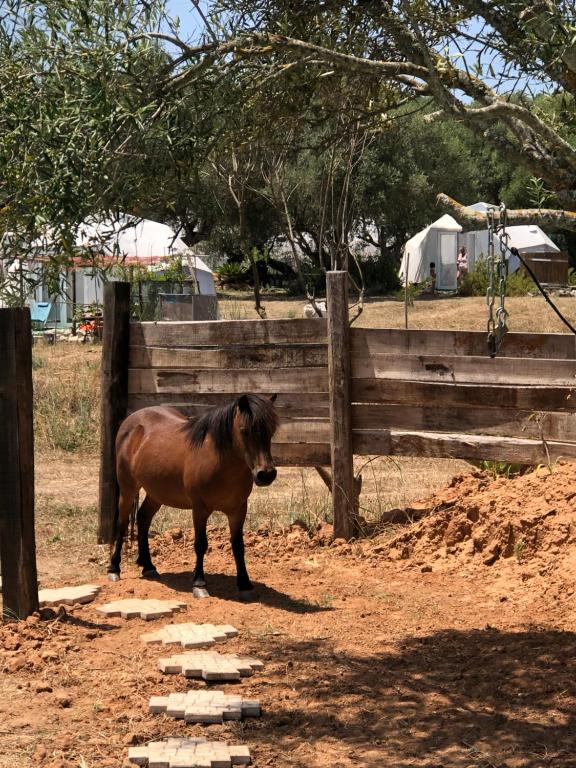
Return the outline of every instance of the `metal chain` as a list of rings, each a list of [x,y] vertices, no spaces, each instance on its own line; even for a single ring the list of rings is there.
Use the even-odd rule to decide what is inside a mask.
[[[506,289],[508,270],[506,255],[508,250],[507,213],[505,205],[501,203],[499,210],[499,217],[497,222],[494,207],[487,210],[488,244],[488,284],[487,295],[488,315],[487,328],[488,334],[487,339],[490,357],[495,357],[499,350],[505,335],[507,333],[508,313],[505,307]],[[495,254],[494,239],[496,234],[499,239],[499,256]],[[499,305],[494,313],[494,307],[497,289],[499,294]]]

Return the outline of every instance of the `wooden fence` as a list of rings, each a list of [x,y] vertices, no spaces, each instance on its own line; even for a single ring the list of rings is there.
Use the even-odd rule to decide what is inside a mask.
[[[486,332],[450,331],[415,331],[348,327],[346,273],[336,271],[328,275],[328,319],[256,320],[179,323],[128,323],[127,290],[120,283],[107,286],[103,376],[103,421],[100,540],[109,540],[116,512],[113,437],[123,415],[148,405],[171,404],[193,416],[242,392],[275,393],[282,422],[272,448],[278,465],[332,466],[335,535],[351,536],[354,500],[353,455],[394,455],[448,457],[533,464],[576,455],[576,341],[573,335],[508,333],[497,358],[487,357]]]
[[[0,559],[2,579],[3,619],[22,619],[38,609],[38,598],[34,522],[34,469],[31,328],[29,309],[0,309]]]

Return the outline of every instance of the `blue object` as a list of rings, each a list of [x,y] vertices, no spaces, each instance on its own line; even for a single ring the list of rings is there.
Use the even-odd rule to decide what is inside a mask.
[[[43,329],[47,322],[52,306],[52,302],[31,302],[30,310],[32,326],[38,328]]]

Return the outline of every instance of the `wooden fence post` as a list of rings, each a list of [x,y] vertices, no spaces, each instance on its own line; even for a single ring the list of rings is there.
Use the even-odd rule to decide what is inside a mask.
[[[334,538],[350,539],[353,532],[353,518],[355,493],[354,482],[350,398],[350,376],[351,370],[349,336],[347,271],[328,271],[327,276],[328,355],[332,481],[333,485],[332,494]]]
[[[114,535],[118,509],[118,489],[115,460],[115,439],[120,424],[126,415],[128,380],[129,331],[130,317],[130,284],[122,282],[110,282],[104,288],[103,340],[101,374],[101,422],[98,543],[110,543]]]
[[[32,334],[29,308],[0,309],[0,555],[2,582],[4,619],[22,619],[38,610],[38,596],[34,520],[34,458],[32,360]]]

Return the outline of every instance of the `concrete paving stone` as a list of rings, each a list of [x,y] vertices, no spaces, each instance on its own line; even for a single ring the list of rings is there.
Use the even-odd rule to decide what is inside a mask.
[[[231,757],[232,765],[246,765],[250,764],[251,760],[250,752],[248,746],[244,745],[229,745],[228,748]]]
[[[100,586],[87,584],[77,586],[43,589],[39,590],[38,595],[40,607],[59,605],[64,605],[85,604],[93,601],[100,591]]]
[[[166,697],[155,696],[150,698],[149,707],[150,712],[155,713],[159,713],[165,711],[168,703],[168,698]]]
[[[164,742],[151,742],[147,746],[131,747],[128,751],[128,757],[129,761],[145,768],[230,768],[234,765],[248,765],[251,761],[249,748],[245,745],[229,745],[225,742],[211,742],[205,739],[183,739],[169,739]]]
[[[225,720],[239,720],[243,717],[259,716],[261,712],[259,700],[245,700],[237,696],[230,696],[221,691],[206,690],[202,691],[193,690],[183,694],[171,694],[167,697],[152,696],[150,700],[149,707],[150,712],[155,713],[163,712],[170,716],[190,722],[207,723],[221,723]]]
[[[154,632],[143,634],[140,638],[147,643],[156,643],[167,644],[178,643],[184,648],[200,648],[213,645],[217,642],[222,642],[239,634],[237,629],[229,625],[198,624],[192,623],[184,623],[182,624],[170,624]]]
[[[147,620],[151,620],[167,616],[179,611],[186,607],[186,603],[174,600],[140,599],[135,598],[115,601],[96,607],[98,613],[108,616],[120,616],[125,619],[138,617]]]
[[[167,674],[180,674],[190,678],[202,678],[207,681],[230,681],[239,680],[241,676],[251,676],[255,670],[263,668],[263,664],[258,660],[233,654],[224,655],[214,651],[199,651],[165,657],[159,660],[159,669]]]
[[[207,681],[231,681],[238,680],[243,676],[251,676],[255,670],[263,668],[263,664],[259,660],[248,658],[242,658],[234,654],[226,655],[221,655],[216,652],[193,652],[159,659],[159,669],[167,674],[180,674],[190,678],[201,678]]]

